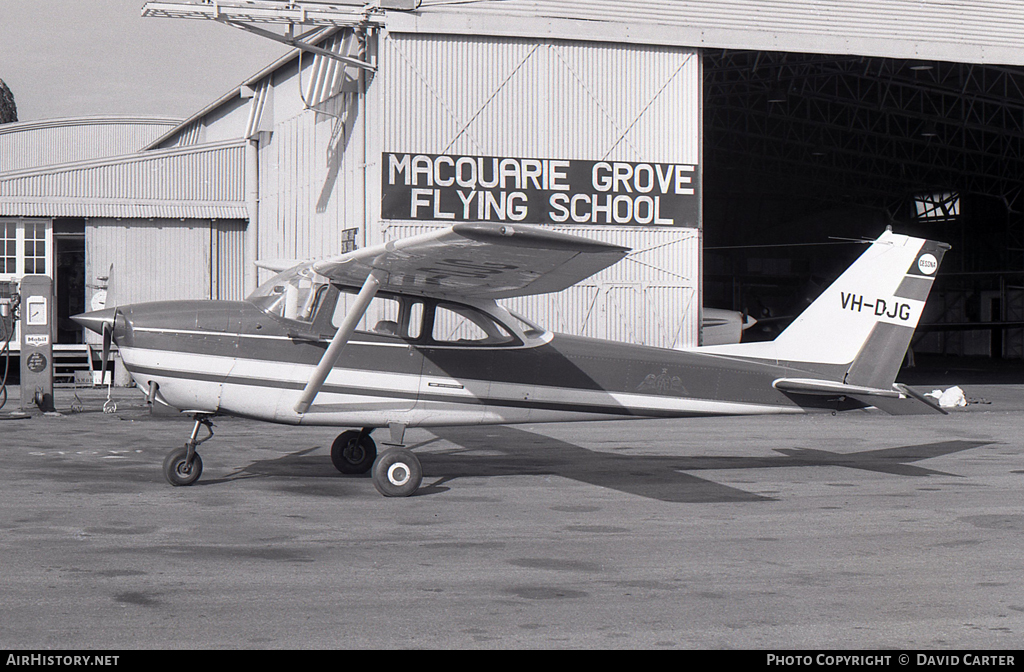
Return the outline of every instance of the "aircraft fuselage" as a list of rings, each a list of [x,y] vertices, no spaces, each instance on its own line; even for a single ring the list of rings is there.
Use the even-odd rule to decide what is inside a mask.
[[[796,368],[693,351],[671,350],[549,333],[531,337],[507,324],[515,339],[502,345],[439,343],[426,336],[411,339],[358,330],[348,343],[308,412],[300,414],[294,411],[294,403],[330,341],[329,327],[321,323],[304,324],[270,315],[248,301],[172,301],[129,305],[117,309],[123,317],[115,323],[114,337],[125,365],[143,390],[155,382],[160,399],[183,411],[227,414],[289,424],[380,427],[397,422],[409,427],[451,425],[807,412],[808,399],[799,404],[772,386],[774,380],[795,375],[815,375]],[[818,399],[809,405],[825,410],[863,406],[848,400]],[[506,313],[495,305],[490,315],[499,321]]]

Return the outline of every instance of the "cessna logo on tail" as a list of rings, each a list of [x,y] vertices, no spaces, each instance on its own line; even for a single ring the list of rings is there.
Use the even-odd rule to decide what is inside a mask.
[[[862,313],[864,309],[872,310],[874,315],[904,322],[909,322],[913,314],[913,309],[910,303],[894,300],[876,299],[872,302],[866,301],[863,295],[840,292],[842,308]]]
[[[931,275],[935,273],[938,267],[938,261],[935,256],[929,253],[925,253],[920,256],[918,260],[918,267],[921,272],[926,275]]]

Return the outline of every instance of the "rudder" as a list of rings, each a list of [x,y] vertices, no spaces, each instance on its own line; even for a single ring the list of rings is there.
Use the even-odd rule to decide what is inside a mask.
[[[893,385],[917,325],[921,311],[915,311],[915,319],[904,324],[887,321],[877,321],[850,366],[843,381],[847,384],[886,389]],[[912,302],[919,303],[922,310],[929,294],[938,268],[949,245],[925,239],[920,249],[893,295],[893,312],[884,311],[887,317],[899,316],[899,308]]]

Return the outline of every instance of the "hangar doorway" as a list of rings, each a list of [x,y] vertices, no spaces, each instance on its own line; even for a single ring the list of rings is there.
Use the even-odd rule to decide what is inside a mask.
[[[53,223],[54,267],[54,282],[56,299],[57,321],[55,338],[57,344],[83,344],[84,340],[82,327],[70,319],[73,316],[87,311],[85,300],[85,226],[84,219],[55,219]]]
[[[856,239],[876,237],[885,226],[952,243],[915,341],[915,350],[934,354],[1024,358],[1024,195],[1019,175],[1024,175],[1024,68],[870,57],[735,50],[704,50],[704,305],[745,311],[761,321],[748,337],[770,339],[863,248]]]

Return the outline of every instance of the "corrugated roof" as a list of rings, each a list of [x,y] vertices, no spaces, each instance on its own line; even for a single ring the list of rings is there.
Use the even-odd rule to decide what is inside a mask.
[[[9,216],[239,218],[246,218],[244,179],[244,141],[230,141],[166,150],[159,150],[95,160],[0,173],[0,215]]]
[[[243,204],[177,204],[161,203],[132,204],[98,200],[93,202],[83,199],[41,201],[40,199],[25,200],[0,198],[0,216],[11,217],[38,217],[117,218],[228,219],[247,219],[248,215]]]
[[[94,115],[90,116],[33,120],[0,124],[0,135],[49,128],[62,128],[71,126],[112,125],[141,125],[170,126],[180,123],[181,119],[166,117],[138,116],[106,115]]]
[[[424,0],[417,12],[387,12],[386,25],[392,31],[524,36],[575,39],[593,39],[680,46],[844,54],[998,64],[1024,65],[1024,3],[999,0],[738,0]]]
[[[179,123],[178,119],[158,117],[120,116],[90,116],[9,123],[0,125],[0,172],[114,156],[138,151],[154,139]]]

